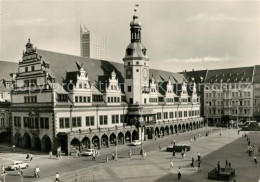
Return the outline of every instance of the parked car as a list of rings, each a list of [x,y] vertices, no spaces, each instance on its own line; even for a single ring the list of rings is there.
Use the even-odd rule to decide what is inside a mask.
[[[81,154],[81,155],[86,156],[91,156],[95,153],[97,156],[98,154],[98,150],[94,149],[87,149],[86,151],[82,151]]]
[[[15,162],[11,163],[12,164],[8,166],[8,169],[11,170],[18,170],[20,166],[21,170],[22,169],[28,168],[29,167],[29,163],[26,163],[22,161],[13,161]]]
[[[130,145],[135,146],[141,145],[141,141],[139,140],[133,140]]]

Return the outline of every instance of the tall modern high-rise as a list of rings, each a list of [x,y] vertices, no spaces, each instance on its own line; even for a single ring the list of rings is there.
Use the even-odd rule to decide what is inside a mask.
[[[88,30],[85,25],[81,25],[80,28],[80,40],[81,56],[90,58],[103,60],[105,59],[106,47],[106,38],[107,37],[98,35],[93,32]]]

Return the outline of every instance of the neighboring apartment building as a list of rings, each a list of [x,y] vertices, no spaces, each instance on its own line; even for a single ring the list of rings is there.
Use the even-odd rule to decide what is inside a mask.
[[[161,136],[198,128],[204,125],[203,120],[200,116],[200,104],[195,82],[187,82],[183,74],[162,71],[149,68],[149,60],[146,49],[141,42],[141,24],[136,14],[130,24],[131,28],[131,43],[127,46],[123,64],[69,55],[36,49],[30,41],[26,45],[26,49],[19,64],[19,71],[14,74],[15,84],[11,94],[12,101],[13,141],[16,145],[48,152],[51,150],[55,151],[60,145],[63,152],[69,153],[74,145],[81,149],[88,148],[98,148],[107,147],[112,144],[130,142],[135,139],[150,139]]]
[[[254,68],[253,86],[253,93],[254,97],[253,104],[254,111],[253,116],[254,114],[254,119],[260,122],[260,65],[256,65]]]
[[[80,46],[81,56],[94,59],[105,60],[106,50],[106,37],[104,36],[98,35],[92,31],[88,30],[85,26],[86,25],[81,25],[80,28]]]
[[[18,66],[17,63],[8,62],[0,61],[0,142],[7,142],[11,141],[11,115],[10,110],[11,102],[11,98],[10,94],[12,87],[12,79],[10,76],[10,72],[15,71],[16,71]]]
[[[223,69],[209,70],[205,70],[185,72],[186,78],[195,78],[195,82],[199,85],[199,81],[204,80],[200,85],[201,89],[197,89],[201,99],[201,103],[203,103],[203,106],[201,112],[205,118],[208,118],[209,123],[212,124],[229,120],[235,125],[238,118],[238,122],[243,122],[249,120],[255,120],[260,121],[260,65],[255,65],[257,66],[234,68]]]

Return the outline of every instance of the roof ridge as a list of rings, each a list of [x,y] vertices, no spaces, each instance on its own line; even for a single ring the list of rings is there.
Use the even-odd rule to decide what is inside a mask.
[[[68,56],[74,56],[80,58],[86,59],[89,60],[93,60],[104,61],[120,64],[124,64],[122,63],[116,62],[108,60],[97,59],[84,57],[77,55],[65,53],[53,51],[42,49],[37,48],[37,52],[38,50],[52,53],[65,55]]]

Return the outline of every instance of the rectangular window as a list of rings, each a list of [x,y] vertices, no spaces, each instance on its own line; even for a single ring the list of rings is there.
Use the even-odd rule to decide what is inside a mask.
[[[24,127],[28,127],[28,119],[30,118],[26,117],[23,117],[24,125]]]
[[[161,118],[161,113],[159,111],[157,114],[157,120],[160,120]]]
[[[35,67],[33,66],[31,66],[31,71],[34,71],[35,69]]]
[[[112,115],[112,124],[115,124],[115,115]]]
[[[86,97],[88,98],[88,102],[92,102],[90,101],[91,99],[91,97]]]
[[[100,115],[99,119],[100,117],[100,125],[107,125],[108,123],[107,115]]]
[[[168,119],[168,112],[164,112],[164,119]]]
[[[65,118],[65,128],[70,128],[70,125],[69,118]]]
[[[104,117],[103,116],[99,116],[99,123],[100,125],[104,125],[104,119],[103,121]]]
[[[25,67],[25,72],[28,72],[28,67]]]
[[[81,127],[81,117],[77,117],[77,127]]]
[[[120,123],[124,123],[124,115],[121,114],[120,117]]]
[[[128,88],[128,92],[131,92],[131,86],[126,87]]]
[[[34,123],[35,121],[35,128],[37,128],[38,130],[39,126],[39,122],[38,118],[35,118]]]
[[[78,96],[75,96],[75,102],[78,102]]]
[[[64,128],[64,118],[60,118],[59,121],[59,128]]]
[[[87,102],[86,97],[83,97],[83,102],[86,103]]]
[[[44,118],[41,117],[40,120],[40,128],[43,129],[44,127]]]
[[[49,118],[45,118],[45,124],[44,122],[45,126],[44,128],[47,129],[49,129]]]
[[[87,116],[86,119],[86,126],[94,126],[94,116]]]
[[[82,96],[79,96],[79,102],[82,103]]]
[[[73,117],[72,120],[72,127],[76,127],[77,125],[76,121],[76,117]]]

